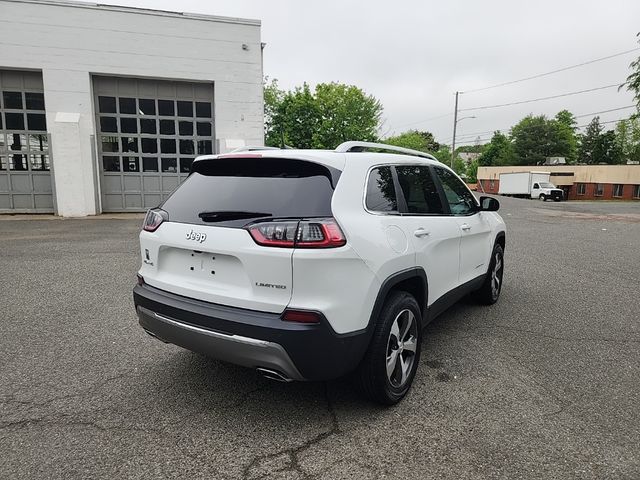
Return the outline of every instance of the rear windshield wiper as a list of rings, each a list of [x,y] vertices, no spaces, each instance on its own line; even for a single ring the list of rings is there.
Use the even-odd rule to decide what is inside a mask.
[[[271,217],[272,213],[243,211],[213,211],[209,212],[205,211],[198,214],[199,218],[206,222],[218,222],[232,220],[247,219],[265,217]]]

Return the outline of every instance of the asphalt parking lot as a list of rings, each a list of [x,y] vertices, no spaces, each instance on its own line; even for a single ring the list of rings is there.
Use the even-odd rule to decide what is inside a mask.
[[[347,380],[324,383],[274,383],[249,370],[228,365],[153,340],[138,327],[130,295],[139,261],[137,245],[140,218],[57,220],[0,220],[0,478],[329,478],[581,478],[640,478],[640,211],[640,203],[553,203],[501,198],[501,211],[508,225],[505,284],[499,304],[484,308],[465,300],[427,327],[419,372],[410,395],[398,406],[385,409],[362,401]]]

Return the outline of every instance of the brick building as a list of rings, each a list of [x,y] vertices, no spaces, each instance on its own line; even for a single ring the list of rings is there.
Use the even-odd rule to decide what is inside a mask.
[[[550,182],[565,191],[565,198],[572,200],[596,200],[601,199],[640,200],[640,165],[558,165],[556,166],[516,166],[494,167],[479,167],[477,175],[478,179],[478,191],[497,194],[499,189],[499,179],[501,173],[527,172],[531,171],[540,172],[550,172]]]

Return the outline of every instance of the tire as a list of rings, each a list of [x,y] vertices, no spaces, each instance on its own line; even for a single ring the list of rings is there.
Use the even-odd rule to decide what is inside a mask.
[[[398,291],[390,294],[385,303],[378,318],[368,349],[357,371],[357,380],[362,393],[374,402],[389,406],[398,403],[407,393],[410,389],[420,360],[422,329],[421,324],[422,320],[419,306],[413,296],[406,292]]]
[[[543,194],[542,193],[539,197],[540,200],[544,202],[546,201],[546,196]]]
[[[476,292],[475,296],[479,303],[486,305],[492,305],[498,301],[503,283],[504,263],[504,252],[502,246],[496,243],[493,249],[489,266],[484,282],[481,288]]]

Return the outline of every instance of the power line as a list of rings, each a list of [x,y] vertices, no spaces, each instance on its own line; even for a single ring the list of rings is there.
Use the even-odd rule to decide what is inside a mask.
[[[612,85],[607,85],[590,89],[583,90],[565,93],[546,97],[543,97],[521,101],[502,104],[492,105],[462,109],[458,110],[461,112],[466,111],[473,111],[496,108],[529,103],[546,100],[559,98],[574,95],[596,91],[615,87],[619,87],[619,84],[610,84]]]
[[[592,113],[575,116],[574,118],[581,118],[593,115],[596,115],[610,112],[617,111],[630,108],[634,108],[637,106],[635,105],[628,105],[630,106],[621,107]]]
[[[408,126],[424,123],[443,118],[453,115],[452,113],[447,113],[449,114],[445,114],[433,117],[426,119],[408,123],[397,126],[394,127],[397,129],[402,128]]]
[[[465,91],[459,93],[465,94],[483,91],[513,84],[535,79],[554,74],[591,64],[601,61],[624,55],[635,51],[640,50],[640,46],[632,49],[607,56],[565,67],[551,71],[527,77],[480,88]]]

